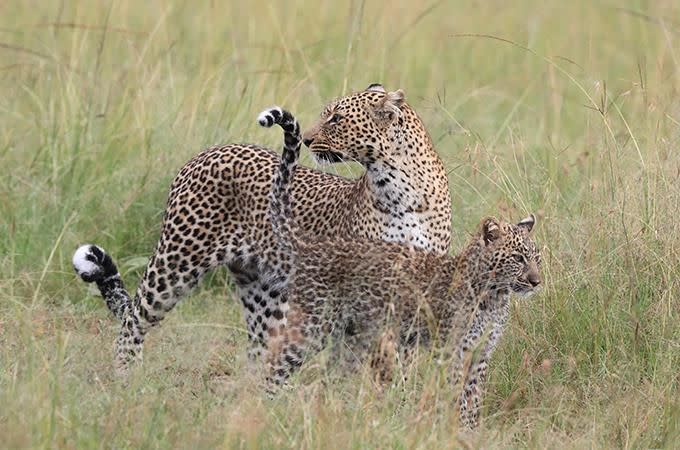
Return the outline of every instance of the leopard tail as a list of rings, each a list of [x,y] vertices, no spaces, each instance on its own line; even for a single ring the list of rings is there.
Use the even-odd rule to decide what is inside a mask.
[[[270,195],[270,213],[273,230],[282,249],[293,259],[299,244],[297,230],[291,204],[291,183],[297,168],[302,140],[298,122],[291,113],[278,107],[272,107],[262,112],[258,117],[258,122],[261,126],[269,128],[276,124],[284,130],[284,141],[283,150],[278,170],[273,177]]]
[[[80,246],[74,254],[72,262],[74,269],[83,281],[88,283],[95,282],[109,310],[121,321],[125,315],[128,308],[131,303],[130,296],[125,287],[117,267],[108,253],[103,249],[96,245],[86,244]]]

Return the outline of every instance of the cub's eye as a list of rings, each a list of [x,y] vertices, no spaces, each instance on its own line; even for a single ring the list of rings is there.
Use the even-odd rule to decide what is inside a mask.
[[[520,263],[524,263],[524,257],[522,255],[518,254],[513,254],[513,258],[516,262]]]
[[[339,122],[342,118],[341,114],[335,113],[328,121],[327,123],[331,124],[335,124]]]

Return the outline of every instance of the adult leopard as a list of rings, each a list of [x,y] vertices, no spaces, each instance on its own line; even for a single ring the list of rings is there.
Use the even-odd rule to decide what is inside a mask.
[[[234,144],[209,148],[191,159],[180,171],[171,185],[160,238],[132,300],[110,255],[96,245],[82,245],[73,256],[74,269],[85,282],[96,282],[108,307],[123,323],[118,340],[117,369],[125,372],[130,362],[140,357],[145,336],[208,271],[222,265],[227,266],[232,273],[244,310],[252,356],[258,356],[266,342],[266,330],[284,324],[288,306],[284,292],[286,268],[278,267],[278,261],[267,257],[267,250],[278,245],[269,222],[269,196],[272,177],[280,161],[278,153],[258,146]],[[451,208],[446,171],[421,120],[405,101],[403,90],[388,92],[380,84],[372,84],[365,90],[331,101],[324,109],[317,123],[304,133],[303,140],[316,160],[321,162],[358,161],[366,170],[358,180],[351,180],[301,166],[291,188],[295,198],[293,208],[298,225],[304,232],[319,236],[347,236],[401,242],[441,254],[449,249]],[[272,274],[284,273],[284,279],[272,283]]]

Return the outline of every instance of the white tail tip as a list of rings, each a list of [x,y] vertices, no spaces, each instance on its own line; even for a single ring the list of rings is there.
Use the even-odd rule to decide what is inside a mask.
[[[99,265],[87,258],[88,256],[92,255],[91,247],[97,247],[88,243],[79,247],[74,254],[72,260],[73,266],[79,276],[92,276],[102,269]],[[100,248],[102,252],[104,251]]]
[[[264,127],[269,127],[273,126],[276,122],[275,118],[272,111],[278,112],[280,118],[281,114],[282,116],[282,111],[280,107],[276,106],[267,109],[261,112],[258,116],[257,120],[259,124]]]

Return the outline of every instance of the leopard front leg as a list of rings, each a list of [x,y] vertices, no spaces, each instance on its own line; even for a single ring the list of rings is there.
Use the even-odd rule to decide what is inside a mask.
[[[478,426],[484,386],[488,376],[488,363],[503,334],[508,320],[509,314],[508,300],[506,296],[499,304],[489,308],[486,312],[489,321],[492,323],[488,338],[482,352],[477,360],[473,362],[467,373],[462,394],[460,400],[460,413],[461,423],[467,427],[473,429]]]

